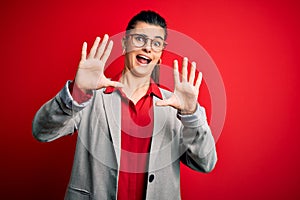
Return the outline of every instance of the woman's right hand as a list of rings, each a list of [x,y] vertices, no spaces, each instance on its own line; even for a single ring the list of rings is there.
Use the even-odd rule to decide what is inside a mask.
[[[97,37],[88,55],[87,54],[87,43],[85,42],[83,43],[82,50],[81,58],[76,75],[75,79],[75,83],[82,91],[86,93],[92,90],[96,90],[110,86],[117,87],[121,87],[123,86],[120,82],[112,81],[105,77],[104,72],[104,68],[107,60],[111,52],[113,46],[113,42],[108,40],[109,38],[107,34],[105,34],[100,44],[100,37]]]

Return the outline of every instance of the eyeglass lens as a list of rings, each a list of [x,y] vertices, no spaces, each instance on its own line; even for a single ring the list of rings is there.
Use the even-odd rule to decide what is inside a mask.
[[[159,38],[151,39],[143,35],[139,34],[135,34],[131,35],[132,37],[132,42],[134,46],[138,47],[142,47],[146,45],[149,39],[151,42],[151,46],[154,51],[161,51],[164,47],[164,42],[163,40]]]

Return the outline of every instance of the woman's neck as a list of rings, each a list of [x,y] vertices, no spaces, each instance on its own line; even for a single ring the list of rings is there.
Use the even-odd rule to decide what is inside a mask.
[[[139,99],[140,99],[145,95],[149,88],[150,84],[150,76],[140,77],[138,77],[134,75],[129,71],[126,71],[126,73],[124,69],[121,79],[121,83],[122,82],[124,86],[122,89],[123,93],[124,92],[128,99],[130,99],[135,104],[137,103]]]

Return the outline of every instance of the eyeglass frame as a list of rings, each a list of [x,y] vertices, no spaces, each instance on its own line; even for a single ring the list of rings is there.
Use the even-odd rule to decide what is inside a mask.
[[[153,41],[155,41],[156,38],[152,39],[147,36],[147,35],[135,33],[136,34],[126,34],[126,36],[124,37],[129,38],[129,37],[133,38],[133,36],[139,36],[145,39],[144,42],[145,43],[141,46],[138,46],[134,44],[133,43],[133,39],[131,39],[131,41],[132,45],[138,48],[141,48],[146,46],[148,42],[149,39],[151,41],[150,45],[152,50],[155,52],[159,52],[163,51],[168,44],[165,40],[160,37],[158,37],[158,39],[161,39],[163,41],[162,48],[163,49],[159,50],[158,51],[153,48]]]

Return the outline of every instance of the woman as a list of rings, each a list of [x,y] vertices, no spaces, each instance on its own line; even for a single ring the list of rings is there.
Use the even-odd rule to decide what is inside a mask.
[[[160,88],[151,78],[152,73],[161,61],[161,56],[166,43],[167,31],[165,19],[153,11],[143,11],[131,19],[122,42],[125,60],[123,73],[111,80],[104,76],[104,67],[113,46],[107,35],[103,37],[102,42],[98,36],[87,55],[87,44],[83,43],[81,59],[74,82],[67,82],[66,86],[50,101],[45,104],[36,114],[33,124],[33,136],[41,141],[48,142],[72,133],[78,129],[78,138],[72,172],[65,198],[74,200],[81,199],[154,199],[180,199],[179,168],[180,161],[193,169],[204,172],[208,172],[212,170],[217,160],[214,141],[209,127],[207,123],[204,109],[197,102],[202,76],[200,72],[195,82],[196,63],[192,62],[189,76],[188,73],[188,58],[183,59],[181,79],[178,70],[178,61],[174,60],[174,74],[175,88],[173,93]]]

